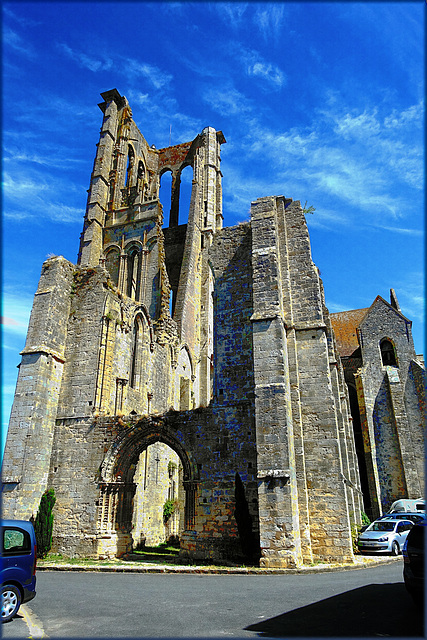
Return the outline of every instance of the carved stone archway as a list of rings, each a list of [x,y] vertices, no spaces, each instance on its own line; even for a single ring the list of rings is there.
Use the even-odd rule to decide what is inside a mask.
[[[163,421],[157,423],[151,419],[143,419],[133,425],[129,426],[111,445],[100,468],[97,529],[98,539],[98,556],[103,557],[121,556],[132,549],[132,525],[133,505],[136,488],[133,477],[136,465],[141,453],[154,443],[159,442],[168,445],[178,456],[183,466],[183,484],[185,496],[184,534],[194,528],[196,495],[198,484],[198,476],[197,465],[191,462],[191,457],[174,433]]]

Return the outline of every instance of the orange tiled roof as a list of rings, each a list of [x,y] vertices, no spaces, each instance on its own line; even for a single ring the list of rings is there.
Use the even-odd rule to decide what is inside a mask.
[[[330,317],[335,335],[338,349],[341,356],[343,357],[350,356],[359,346],[356,329],[358,327],[370,308],[363,308],[335,313],[331,313]]]

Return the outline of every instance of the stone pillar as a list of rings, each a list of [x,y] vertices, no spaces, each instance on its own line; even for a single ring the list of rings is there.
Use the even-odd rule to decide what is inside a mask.
[[[258,458],[257,463],[260,528],[261,566],[270,567],[294,567],[302,564],[301,542],[299,533],[297,489],[288,360],[281,291],[280,261],[277,236],[275,198],[257,199],[251,209],[252,227],[253,312],[252,318],[253,330],[256,435]]]

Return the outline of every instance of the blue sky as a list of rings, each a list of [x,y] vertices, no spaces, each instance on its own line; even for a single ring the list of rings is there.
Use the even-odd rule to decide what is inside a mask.
[[[248,218],[251,200],[267,195],[284,195],[316,207],[313,215],[307,215],[314,260],[322,273],[328,309],[333,312],[369,306],[378,293],[388,300],[390,287],[394,287],[403,312],[412,320],[416,352],[424,353],[424,186],[423,182],[424,6],[423,2],[339,3],[99,2],[3,2],[3,430],[7,424],[31,307],[43,261],[52,253],[76,262],[89,182],[102,118],[99,93],[114,88],[129,99],[134,118],[148,142],[159,148],[191,140],[208,125],[223,131],[227,142],[222,148],[224,223],[227,227]]]

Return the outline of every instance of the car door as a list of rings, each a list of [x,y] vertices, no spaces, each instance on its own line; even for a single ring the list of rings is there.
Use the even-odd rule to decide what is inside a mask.
[[[1,525],[1,583],[18,583],[24,587],[31,583],[33,578],[34,556],[34,551],[30,534],[18,525]]]
[[[413,524],[408,521],[403,521],[398,523],[397,530],[396,529],[397,536],[397,540],[401,550],[403,546],[409,531],[412,528]]]

